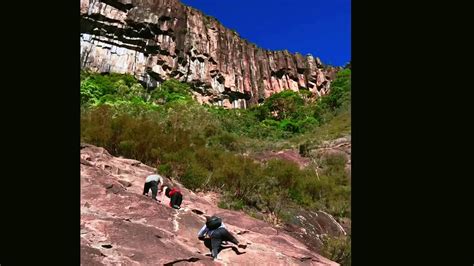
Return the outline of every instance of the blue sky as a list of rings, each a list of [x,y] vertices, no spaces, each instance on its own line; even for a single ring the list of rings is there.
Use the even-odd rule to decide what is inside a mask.
[[[345,65],[351,59],[351,0],[237,0],[233,1],[227,0],[180,0],[185,4],[196,8],[211,16],[215,17],[226,27],[237,31],[240,36],[256,44],[260,47],[272,50],[282,50],[286,49],[292,52],[299,52],[304,55],[308,53],[320,58],[326,64],[341,66]]]

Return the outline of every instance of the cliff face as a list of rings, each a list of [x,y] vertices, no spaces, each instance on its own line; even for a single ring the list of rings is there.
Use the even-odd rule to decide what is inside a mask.
[[[184,5],[177,0],[81,0],[81,68],[99,72],[132,73],[151,88],[166,79],[173,78],[194,84],[198,101],[236,108],[244,108],[284,89],[298,90],[307,89],[319,96],[327,93],[337,69],[323,66],[320,60],[309,55],[292,54],[287,51],[271,51],[262,49],[239,37],[237,33],[226,28],[215,19],[205,15],[200,11]]]

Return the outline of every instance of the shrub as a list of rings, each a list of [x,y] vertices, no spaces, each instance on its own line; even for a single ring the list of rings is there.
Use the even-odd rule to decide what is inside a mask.
[[[148,92],[131,76],[81,73],[81,140],[107,149],[113,154],[136,159],[153,166],[160,160],[157,170],[164,175],[179,179],[185,187],[217,190],[223,192],[224,196],[220,206],[252,212],[265,211],[278,218],[285,218],[288,209],[295,204],[307,208],[322,209],[338,217],[350,217],[350,185],[344,169],[345,159],[340,157],[328,157],[321,161],[323,170],[316,173],[313,168],[301,169],[295,164],[280,160],[271,160],[265,164],[255,162],[252,156],[243,156],[241,152],[251,150],[256,151],[293,145],[287,139],[302,138],[297,144],[308,142],[309,138],[324,136],[336,136],[350,127],[350,115],[345,111],[350,101],[350,72],[339,75],[334,83],[334,93],[312,102],[308,94],[286,91],[271,96],[263,105],[245,110],[226,110],[221,108],[201,106],[192,100],[189,85],[173,80],[165,81],[155,90]]]
[[[186,187],[190,189],[194,189],[201,188],[206,181],[207,178],[209,174],[207,170],[207,169],[196,163],[190,163],[190,164],[183,175],[181,176],[180,180]]]
[[[264,103],[262,107],[263,112],[266,118],[274,117],[276,120],[280,120],[290,118],[295,114],[298,108],[304,104],[303,98],[301,97],[299,93],[289,90],[285,90],[281,92],[271,95]]]
[[[157,168],[158,173],[160,173],[164,175],[165,176],[172,176],[172,168],[170,164],[166,163],[167,164],[160,164]]]
[[[292,121],[287,119],[283,119],[278,125],[278,127],[282,130],[294,133],[298,133],[300,130],[300,128],[298,124]]]
[[[351,236],[331,237],[326,236],[323,240],[323,248],[320,254],[326,257],[345,266],[351,266]]]
[[[153,101],[158,101],[160,100],[166,103],[173,102],[180,102],[187,103],[192,101],[192,97],[190,91],[190,87],[188,84],[180,82],[174,79],[170,79],[165,81],[159,86],[151,92],[150,99]]]
[[[227,193],[226,194],[225,193],[219,202],[218,201],[218,206],[219,208],[235,210],[242,210],[245,208],[245,204],[243,200],[241,199],[237,199]]]
[[[351,78],[351,69],[346,69],[341,71],[337,74],[337,78],[332,82],[331,86],[331,90],[328,95],[321,98],[321,102],[320,104],[324,109],[328,109],[332,111],[336,111],[337,109],[349,104],[351,99],[350,97],[351,83],[350,76]]]

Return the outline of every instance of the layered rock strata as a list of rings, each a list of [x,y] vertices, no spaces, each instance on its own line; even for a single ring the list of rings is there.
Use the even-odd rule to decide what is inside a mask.
[[[236,32],[226,28],[215,19],[191,7],[184,5],[178,0],[81,0],[81,68],[99,72],[132,73],[149,88],[154,88],[162,81],[172,78],[193,84],[194,93],[198,101],[233,108],[245,108],[249,105],[256,104],[272,94],[286,89],[297,90],[306,89],[319,96],[328,93],[331,81],[338,69],[324,66],[320,60],[310,55],[293,54],[287,51],[271,51],[260,48],[240,37]]]

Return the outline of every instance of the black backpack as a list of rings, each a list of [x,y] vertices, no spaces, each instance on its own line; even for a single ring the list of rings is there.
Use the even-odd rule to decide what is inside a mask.
[[[212,216],[206,223],[206,227],[211,230],[214,230],[220,227],[222,223],[222,219],[221,218],[216,216]]]

